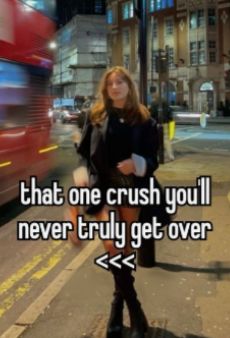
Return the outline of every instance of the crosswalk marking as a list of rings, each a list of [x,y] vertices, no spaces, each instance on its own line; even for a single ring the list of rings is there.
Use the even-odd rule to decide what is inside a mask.
[[[186,137],[181,138],[177,140],[172,141],[172,144],[174,144],[185,141],[186,140],[196,137],[202,134],[203,133],[195,133],[191,135]]]

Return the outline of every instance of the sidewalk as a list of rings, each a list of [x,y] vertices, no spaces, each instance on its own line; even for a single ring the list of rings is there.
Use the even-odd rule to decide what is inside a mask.
[[[177,220],[203,221],[211,221],[214,225],[214,231],[208,234],[208,241],[171,241],[166,237],[161,241],[156,242],[157,267],[149,269],[139,268],[136,273],[136,287],[150,325],[148,338],[230,338],[230,254],[229,246],[230,240],[230,206],[227,196],[230,190],[230,159],[222,155],[198,153],[182,155],[173,162],[162,165],[156,175],[164,185],[195,185],[197,177],[203,175],[212,175],[212,207],[181,207],[178,212]],[[65,269],[65,273],[71,274],[66,283],[62,277],[49,288],[54,294],[50,303],[37,319],[33,313],[47,297],[47,293],[33,305],[33,309],[28,309],[27,315],[22,316],[4,338],[42,338],[104,338],[106,325],[110,308],[113,283],[110,273],[93,264],[93,259],[103,253],[103,249],[100,243],[89,243],[88,257],[84,252],[81,266],[77,256],[74,262]],[[55,288],[58,283],[63,285],[60,291],[55,295]],[[125,311],[125,326],[129,326],[127,311]],[[124,337],[129,337],[129,330],[126,328]],[[21,335],[15,333],[25,330]]]
[[[208,123],[212,123],[223,124],[230,124],[230,117],[226,116],[227,117],[222,117],[218,116],[216,117],[211,117],[208,119]]]

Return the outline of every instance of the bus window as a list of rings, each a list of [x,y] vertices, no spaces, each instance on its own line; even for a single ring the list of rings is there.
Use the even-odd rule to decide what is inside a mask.
[[[55,17],[55,0],[21,0],[24,4],[41,12],[45,15],[49,17],[54,19]]]
[[[21,66],[10,62],[0,61],[0,129],[5,129],[12,128],[20,126],[24,126],[26,123],[28,111],[28,77],[25,69]]]

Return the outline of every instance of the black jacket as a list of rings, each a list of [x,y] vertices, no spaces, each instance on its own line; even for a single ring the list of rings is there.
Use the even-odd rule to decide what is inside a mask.
[[[104,124],[92,126],[88,116],[84,127],[81,141],[78,147],[77,151],[85,161],[88,168],[89,176],[90,188],[98,187],[102,192],[102,197],[105,188],[103,184],[103,177],[108,174],[108,164],[106,160],[107,148],[107,129],[109,117],[107,116],[103,123]],[[157,149],[158,151],[158,138],[156,121],[150,118],[145,122],[141,124],[136,124],[133,129],[133,152],[145,158],[147,166],[147,169],[144,177],[135,176],[135,187],[141,188],[149,186],[149,178],[153,176],[153,172],[158,168]],[[151,222],[153,215],[157,217],[159,222],[163,225],[168,224],[170,219],[165,210],[165,203],[163,191],[159,183],[155,177],[155,184],[161,191],[161,197],[162,205],[146,206],[142,207],[140,215],[141,221]],[[93,214],[99,211],[106,201],[102,198],[102,202],[98,207],[91,206],[86,213]]]

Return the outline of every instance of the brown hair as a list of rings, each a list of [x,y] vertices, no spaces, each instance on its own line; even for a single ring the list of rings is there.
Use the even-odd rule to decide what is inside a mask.
[[[128,84],[129,90],[126,102],[124,107],[125,119],[128,123],[133,124],[146,121],[150,117],[150,113],[146,107],[140,103],[137,92],[135,84],[130,75],[128,71],[123,67],[119,66],[115,66],[107,70],[101,80],[98,93],[98,98],[91,110],[90,118],[92,123],[95,124],[102,122],[106,116],[106,112],[112,105],[112,100],[109,98],[107,90],[107,81],[109,77],[112,73],[116,73],[121,76],[124,81]]]

